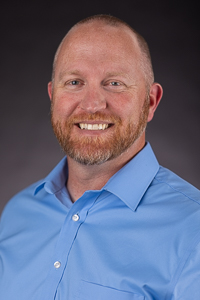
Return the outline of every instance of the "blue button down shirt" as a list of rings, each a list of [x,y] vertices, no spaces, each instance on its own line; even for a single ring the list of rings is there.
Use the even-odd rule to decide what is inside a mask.
[[[200,192],[196,189],[165,168],[159,166],[157,161],[148,143],[143,150],[111,178],[101,190],[87,191],[72,205],[65,185],[68,171],[65,157],[45,179],[29,187],[15,196],[6,207],[2,216],[0,231],[0,299],[5,300],[135,300],[147,299],[152,300],[200,300]]]

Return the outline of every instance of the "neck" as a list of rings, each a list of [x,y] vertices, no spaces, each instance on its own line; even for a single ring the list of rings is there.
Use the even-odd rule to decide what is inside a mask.
[[[115,173],[117,172],[129,161],[145,146],[145,142],[137,144],[132,145],[127,151],[123,153],[118,157],[112,160],[106,162],[99,165],[83,165],[73,160],[72,158],[68,157],[68,175],[67,188],[70,195],[72,201],[74,202],[78,199],[83,195],[85,191],[90,190],[100,190]]]

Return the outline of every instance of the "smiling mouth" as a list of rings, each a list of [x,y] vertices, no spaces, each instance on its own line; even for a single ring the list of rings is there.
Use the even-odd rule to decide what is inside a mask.
[[[104,130],[111,126],[111,124],[93,124],[79,123],[78,125],[80,129],[93,130]]]

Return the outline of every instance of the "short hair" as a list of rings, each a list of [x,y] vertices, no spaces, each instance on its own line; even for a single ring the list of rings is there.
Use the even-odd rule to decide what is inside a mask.
[[[154,81],[154,76],[152,64],[151,57],[148,45],[144,38],[134,29],[127,23],[124,21],[116,17],[110,15],[102,14],[97,14],[99,15],[94,15],[81,20],[74,25],[68,32],[68,33],[73,29],[83,24],[87,24],[97,20],[98,21],[102,22],[106,25],[112,26],[115,27],[124,26],[130,29],[134,34],[138,43],[141,53],[141,60],[140,62],[141,68],[145,77],[147,88],[149,88]],[[66,34],[62,41],[61,42],[55,54],[54,60],[53,62],[52,81],[54,80],[55,70],[58,55],[67,34]]]

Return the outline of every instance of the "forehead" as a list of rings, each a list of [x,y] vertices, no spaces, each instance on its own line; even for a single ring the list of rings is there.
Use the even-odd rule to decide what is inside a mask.
[[[129,56],[140,55],[140,51],[136,37],[134,33],[127,27],[123,25],[116,26],[112,26],[99,21],[93,21],[88,23],[75,26],[69,32],[64,39],[62,43],[57,56],[57,60],[68,59],[73,59],[77,55],[82,55],[82,57],[87,54],[91,56],[91,58],[96,56],[101,57],[99,56],[105,57],[105,55],[117,56],[121,57],[125,56]]]

